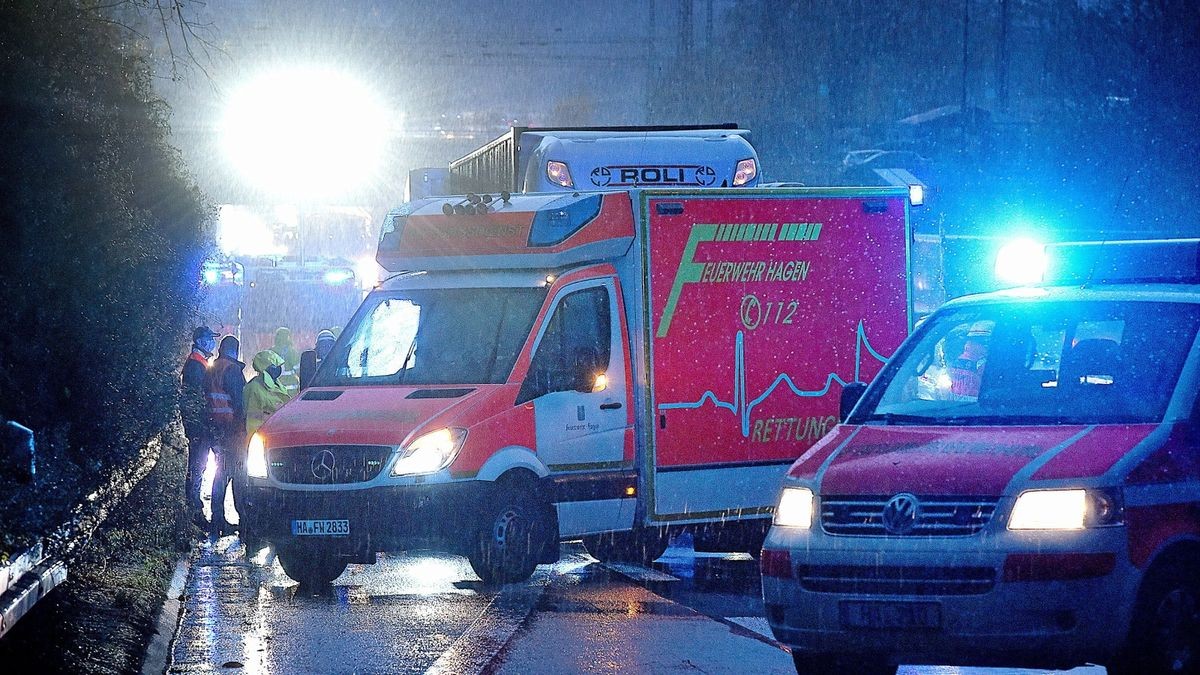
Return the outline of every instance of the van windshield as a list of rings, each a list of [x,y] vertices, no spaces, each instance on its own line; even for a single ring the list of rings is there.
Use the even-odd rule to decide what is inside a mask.
[[[983,305],[940,313],[923,327],[917,339],[884,369],[878,384],[855,413],[854,423],[969,425],[998,424],[1081,424],[1161,422],[1182,368],[1195,339],[1199,317],[1197,306],[1177,303],[1125,302],[1045,302]]]
[[[547,293],[547,288],[457,288],[453,289],[410,289],[372,297],[358,315],[314,377],[313,386],[345,386],[359,384],[411,384],[418,385],[503,383],[510,373]]]

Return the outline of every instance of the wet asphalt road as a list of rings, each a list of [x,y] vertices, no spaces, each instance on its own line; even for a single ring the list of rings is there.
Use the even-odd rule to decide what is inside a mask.
[[[772,640],[762,614],[756,561],[744,554],[697,554],[689,548],[673,548],[651,567],[602,564],[587,556],[579,543],[564,543],[560,563],[540,566],[530,582],[490,588],[479,583],[464,558],[431,552],[383,556],[375,566],[352,565],[331,587],[317,591],[299,589],[264,549],[249,561],[237,536],[202,542],[187,580],[182,614],[171,650],[168,672],[297,673],[650,673],[673,672],[734,673],[794,673],[788,653]],[[1012,673],[1007,670],[902,667],[900,673]],[[1103,674],[1102,668],[1087,668],[1073,673]]]

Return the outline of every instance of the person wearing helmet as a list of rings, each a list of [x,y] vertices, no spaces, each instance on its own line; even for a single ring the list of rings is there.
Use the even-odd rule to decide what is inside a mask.
[[[306,387],[310,384],[315,373],[320,364],[332,349],[336,339],[332,331],[324,329],[317,334],[314,350],[307,350],[301,354],[299,370],[301,388]]]
[[[265,422],[267,418],[294,396],[280,381],[283,373],[284,361],[274,350],[265,350],[255,354],[251,364],[257,374],[244,387],[244,400],[246,412],[246,434],[249,439]]]
[[[293,397],[299,390],[300,380],[298,372],[298,368],[300,361],[300,356],[293,344],[290,329],[282,326],[276,330],[274,345],[271,350],[282,359],[282,372],[278,380]]]

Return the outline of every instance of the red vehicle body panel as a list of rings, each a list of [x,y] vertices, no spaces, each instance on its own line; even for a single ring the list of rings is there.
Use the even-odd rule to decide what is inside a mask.
[[[687,199],[677,213],[668,207],[680,198],[656,197],[649,199],[649,285],[653,347],[653,387],[658,413],[667,419],[654,427],[656,467],[792,460],[836,425],[840,383],[871,379],[908,333],[909,296],[907,290],[905,200],[879,200],[878,211],[866,211],[863,199],[820,197],[801,199]]]

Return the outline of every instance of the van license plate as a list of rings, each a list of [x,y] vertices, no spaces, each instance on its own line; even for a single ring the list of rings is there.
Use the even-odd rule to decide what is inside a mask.
[[[844,628],[867,629],[938,629],[941,625],[940,604],[925,602],[873,602],[843,601],[839,606],[841,623]]]
[[[350,532],[349,519],[316,519],[314,520],[292,520],[292,535],[297,536],[348,536]]]

